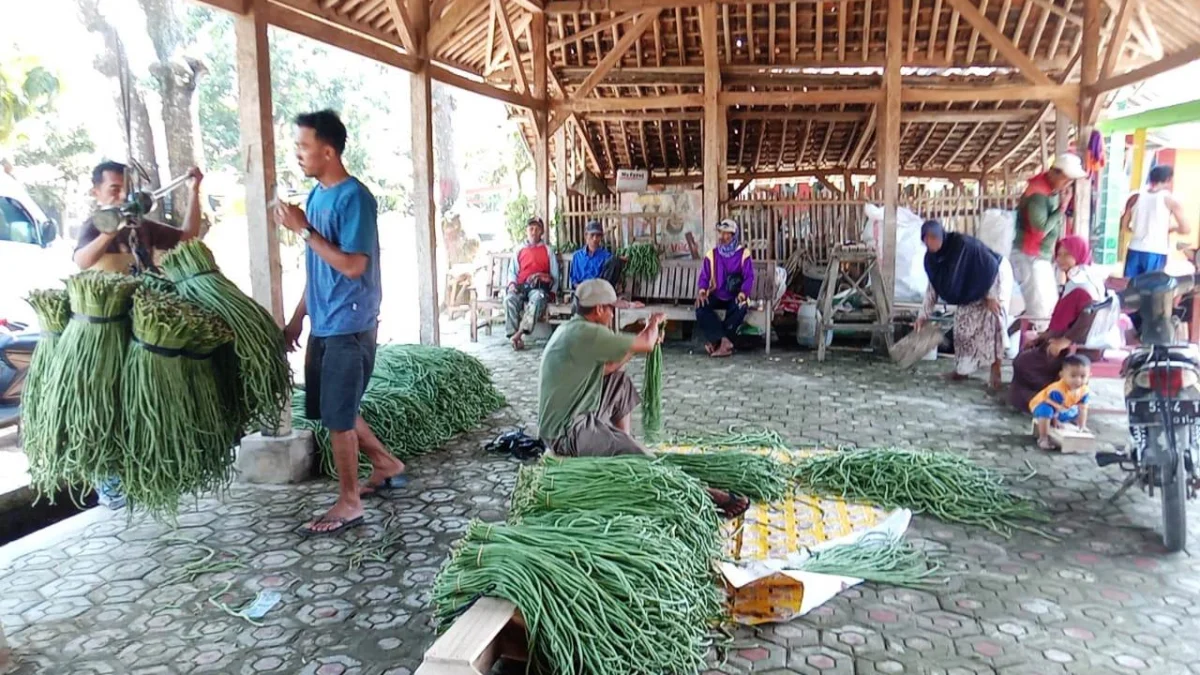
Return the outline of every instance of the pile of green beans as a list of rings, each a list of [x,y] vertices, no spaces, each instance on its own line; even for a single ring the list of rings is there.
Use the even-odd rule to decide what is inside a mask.
[[[618,251],[617,255],[628,260],[623,272],[627,278],[640,279],[652,279],[658,275],[661,267],[658,248],[654,244],[644,243],[637,243],[623,248]]]
[[[712,559],[719,554],[719,517],[716,507],[704,485],[680,470],[645,457],[623,456],[612,458],[578,458],[562,459],[544,458],[540,464],[521,467],[510,505],[510,522],[516,523],[532,517],[569,512],[580,512],[599,517],[608,518],[619,515],[652,517],[699,555]]]
[[[1002,477],[955,453],[889,448],[851,449],[813,455],[796,463],[794,473],[799,488],[821,496],[832,496],[855,502],[874,504],[884,508],[907,508],[917,513],[927,513],[944,521],[983,526],[1005,537],[1011,536],[1013,529],[1030,529],[1017,522],[1024,519],[1049,520],[1036,502],[1013,494],[1005,485]]]
[[[678,453],[668,452],[658,453],[659,461],[678,468],[707,486],[743,495],[755,501],[776,501],[785,497],[792,489],[792,470],[770,455],[733,450],[699,453]]]
[[[455,349],[417,345],[386,344],[378,347],[374,369],[361,404],[361,415],[388,450],[401,459],[422,455],[435,449],[457,434],[475,426],[483,418],[506,405],[504,398],[494,387],[489,371],[479,360]],[[295,427],[313,430],[320,451],[322,471],[331,477],[336,475],[328,432],[315,420],[305,419],[305,396],[303,390],[296,390],[292,406]],[[369,464],[359,467],[369,471]]]
[[[743,425],[731,425],[724,433],[700,432],[678,434],[673,439],[672,443],[678,445],[696,446],[707,449],[712,448],[762,448],[782,450],[787,450],[789,446],[786,441],[779,433],[769,429],[757,429]]]
[[[26,300],[33,308],[38,318],[41,334],[31,360],[21,397],[23,427],[22,432],[22,445],[32,472],[44,475],[56,449],[56,440],[54,432],[45,426],[49,416],[42,412],[43,399],[46,395],[47,383],[61,333],[65,329],[70,316],[69,300],[65,290],[34,290]]]
[[[235,438],[225,417],[211,360],[213,350],[234,338],[232,332],[219,318],[188,303],[177,296],[142,287],[134,297],[132,313],[133,337],[126,360],[121,392],[122,411],[127,434],[124,455],[117,473],[132,508],[144,509],[157,518],[174,519],[182,496],[220,489],[228,484],[233,461],[232,449]]]
[[[139,285],[130,276],[86,270],[69,278],[66,283],[72,317],[59,338],[50,361],[48,372],[33,374],[37,377],[45,376],[39,401],[29,422],[37,430],[43,445],[34,451],[39,457],[30,466],[32,485],[43,494],[52,496],[63,483],[75,485],[90,484],[116,473],[124,452],[125,431],[120,398],[126,351],[130,336],[128,313],[132,296]]]
[[[642,420],[644,437],[649,441],[657,440],[662,428],[662,379],[663,375],[662,350],[661,344],[657,344],[647,357],[646,361],[642,394]]]
[[[264,308],[247,296],[232,282],[221,274],[211,252],[202,241],[194,239],[178,245],[164,256],[161,265],[179,295],[219,316],[234,331],[233,351],[236,356],[237,380],[240,384],[239,401],[234,407],[245,407],[248,423],[267,429],[277,429],[282,412],[289,403],[291,392],[291,371],[286,356],[283,332]]]
[[[833,546],[815,552],[798,567],[804,571],[858,578],[873,582],[913,588],[934,588],[945,584],[948,579],[940,573],[941,565],[930,561],[925,553],[917,549],[901,537],[896,537],[884,532],[869,532],[853,543]]]
[[[513,602],[520,610],[528,630],[531,665],[542,672],[575,673],[582,675],[631,675],[696,672],[704,667],[704,657],[711,642],[708,629],[721,613],[721,598],[710,573],[697,575],[694,568],[677,563],[695,556],[684,543],[660,531],[652,520],[626,516],[609,518],[588,517],[551,525],[538,521],[506,526],[473,522],[434,583],[433,602],[441,626],[446,627],[480,596],[499,597]]]

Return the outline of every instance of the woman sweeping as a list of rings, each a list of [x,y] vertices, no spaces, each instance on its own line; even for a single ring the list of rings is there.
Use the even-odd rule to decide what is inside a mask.
[[[922,225],[921,236],[927,250],[923,263],[930,283],[917,323],[918,328],[926,323],[939,297],[946,303],[956,306],[953,330],[955,358],[955,370],[948,376],[953,380],[963,380],[983,366],[990,366],[989,386],[994,390],[1000,387],[1001,365],[1005,350],[1009,303],[1012,291],[1013,275],[1010,263],[974,237],[945,231],[940,222],[930,219]]]
[[[1082,349],[1092,325],[1094,314],[1086,311],[1091,305],[1104,297],[1104,287],[1092,277],[1090,266],[1092,262],[1088,240],[1079,236],[1067,236],[1057,243],[1055,259],[1058,269],[1066,274],[1067,282],[1053,310],[1047,331],[1027,342],[1025,347],[1013,362],[1013,380],[1010,390],[1010,403],[1023,412],[1027,412],[1032,398],[1059,378],[1065,358],[1072,353],[1082,354],[1094,360],[1102,356],[1098,352]]]

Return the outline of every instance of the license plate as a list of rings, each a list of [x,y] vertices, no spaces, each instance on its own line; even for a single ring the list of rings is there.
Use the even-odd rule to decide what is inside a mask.
[[[1152,400],[1137,400],[1127,401],[1127,411],[1129,416],[1130,424],[1142,426],[1157,426],[1163,424],[1163,413],[1165,408],[1171,419],[1173,425],[1190,425],[1200,418],[1200,399],[1162,401]]]

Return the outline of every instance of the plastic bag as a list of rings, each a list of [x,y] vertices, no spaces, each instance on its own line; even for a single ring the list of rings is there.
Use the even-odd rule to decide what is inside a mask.
[[[988,209],[983,213],[978,230],[977,238],[997,254],[1007,258],[1012,252],[1015,234],[1016,220],[1016,212],[997,209]]]
[[[928,286],[928,279],[924,269],[924,260],[925,248],[920,236],[920,231],[923,219],[909,209],[901,207],[897,211],[896,254],[895,261],[895,302],[912,303],[922,303]],[[866,204],[863,209],[868,221],[861,234],[861,241],[875,245],[877,255],[882,256],[883,222],[883,207],[872,204]]]

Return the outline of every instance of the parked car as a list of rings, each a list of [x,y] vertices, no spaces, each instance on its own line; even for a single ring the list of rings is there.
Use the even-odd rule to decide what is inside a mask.
[[[0,171],[0,320],[37,326],[36,316],[24,299],[32,289],[62,287],[65,278],[76,271],[72,258],[69,243],[58,239],[58,225],[42,211],[19,182]]]

